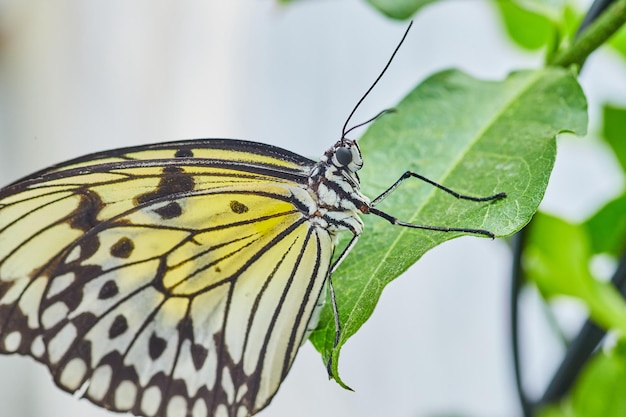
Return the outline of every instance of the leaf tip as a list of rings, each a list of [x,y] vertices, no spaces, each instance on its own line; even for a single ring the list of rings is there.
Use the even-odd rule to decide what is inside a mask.
[[[335,350],[331,352],[331,354],[326,365],[329,380],[333,379],[335,382],[343,388],[352,392],[355,390],[353,389],[345,383],[343,381],[338,374],[338,361],[339,351]]]

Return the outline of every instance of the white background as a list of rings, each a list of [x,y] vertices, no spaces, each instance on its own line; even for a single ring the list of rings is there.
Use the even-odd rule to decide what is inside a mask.
[[[144,0],[88,1],[0,0],[0,183],[7,183],[47,165],[94,151],[167,140],[203,137],[243,138],[274,144],[314,158],[337,140],[346,115],[381,70],[407,25],[387,20],[362,1],[305,0],[284,8],[270,0],[188,1]],[[505,242],[466,237],[437,248],[386,289],[372,318],[343,350],[340,365],[343,379],[357,391],[349,393],[327,379],[322,361],[307,342],[274,400],[259,416],[435,416],[453,412],[469,416],[519,416],[514,389],[509,343],[508,306],[510,255]],[[429,73],[456,66],[480,78],[499,79],[514,69],[542,66],[541,55],[520,52],[505,38],[494,10],[488,1],[457,0],[430,6],[417,16],[410,35],[387,75],[359,112],[356,121],[365,120],[382,109],[392,106]],[[560,143],[560,155],[544,207],[577,220],[585,217],[623,186],[614,162],[605,152],[580,139]],[[28,358],[0,356],[0,417],[110,417],[114,415],[56,389],[44,368]],[[540,392],[562,352],[551,343],[543,321],[531,312],[525,324],[527,386],[531,392]],[[593,106],[607,97],[626,105],[626,81],[615,76],[625,70],[619,61],[605,53],[591,59],[581,80]],[[524,306],[533,307],[533,295],[528,293]]]

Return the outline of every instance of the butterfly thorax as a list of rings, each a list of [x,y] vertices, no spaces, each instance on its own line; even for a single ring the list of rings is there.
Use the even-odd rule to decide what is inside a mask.
[[[318,163],[314,165],[309,176],[308,188],[317,207],[312,220],[332,232],[343,230],[350,230],[359,234],[363,229],[363,224],[358,213],[369,213],[370,200],[360,192],[360,181],[356,172],[362,167],[362,160],[359,148],[355,142],[343,139],[338,142],[324,154]]]

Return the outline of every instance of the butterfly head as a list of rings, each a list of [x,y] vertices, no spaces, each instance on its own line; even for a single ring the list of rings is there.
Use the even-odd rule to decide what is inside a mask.
[[[326,152],[325,156],[328,162],[338,169],[343,171],[347,171],[350,173],[355,173],[363,167],[363,161],[361,153],[356,141],[350,140],[344,138],[336,143],[333,147]]]
[[[362,168],[363,164],[361,153],[356,141],[343,138],[326,151],[320,160],[315,166],[309,178],[309,186],[317,193],[317,200],[320,206],[334,211],[349,212],[351,217],[357,217],[355,213],[359,211],[363,213],[368,212],[369,200],[360,191],[360,181],[357,171]]]
[[[348,217],[357,217],[356,212],[367,212],[369,205],[369,200],[359,191],[360,181],[357,172],[363,165],[363,161],[359,147],[355,141],[343,138],[326,151],[314,167],[309,177],[309,188],[314,191],[319,207],[335,212],[348,213]]]

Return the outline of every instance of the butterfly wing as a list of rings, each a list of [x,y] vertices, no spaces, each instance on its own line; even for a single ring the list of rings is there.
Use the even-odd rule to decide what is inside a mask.
[[[312,161],[271,146],[240,141],[207,140],[172,143],[94,154],[36,173],[0,191],[0,351],[31,355],[49,367],[58,386],[70,392],[81,391],[86,398],[109,409],[150,416],[246,416],[258,411],[270,401],[286,374],[303,339],[328,272],[333,246],[329,232],[314,226],[306,216],[308,194],[303,189]]]

